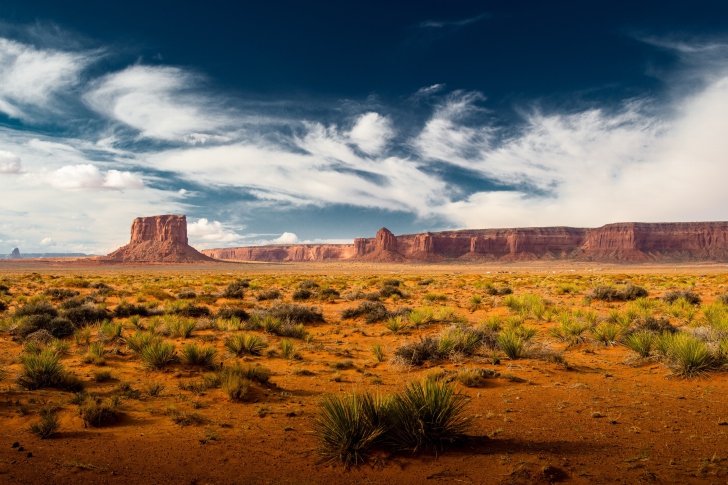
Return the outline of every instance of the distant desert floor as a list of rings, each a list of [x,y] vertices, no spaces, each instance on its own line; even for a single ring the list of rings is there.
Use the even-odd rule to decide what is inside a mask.
[[[184,265],[100,265],[84,261],[15,261],[1,261],[0,304],[0,483],[188,484],[645,483],[726,483],[728,479],[728,379],[728,305],[728,266],[724,264],[637,265],[547,262],[477,265],[429,264],[299,263],[293,264],[231,263]],[[386,448],[373,449],[367,462],[348,469],[335,463],[321,463],[320,440],[312,431],[323,396],[367,391],[384,396],[399,392],[409,383],[427,379],[447,384],[471,398],[465,410],[472,420],[467,439],[437,452],[394,452]],[[34,390],[22,378],[26,356],[54,349],[64,370],[79,378],[83,391],[67,392],[48,385]],[[177,361],[154,370],[128,342],[145,335],[173,345],[178,358],[186,347],[215,348],[211,368]],[[52,309],[73,326],[58,342],[27,343],[23,338],[40,320],[30,316],[32,306]],[[455,346],[420,362],[408,361],[404,349],[432,336],[437,343],[465,332],[480,339],[468,348]],[[241,400],[228,395],[218,380],[223,370],[237,366],[268,370],[269,380],[253,381]],[[705,351],[709,364],[685,377],[668,335],[682,335]],[[268,345],[258,355],[232,354],[227,343],[240,334],[257,336]],[[58,432],[43,440],[30,431],[45,411],[59,417]],[[113,420],[85,423],[81,412],[87,404],[109,403]],[[648,295],[626,300],[599,300],[599,290],[632,291],[636,285]],[[299,328],[292,304],[320,313],[324,321],[307,321]],[[635,334],[650,340],[644,358],[635,351]],[[504,341],[509,334],[520,349],[509,358]]]

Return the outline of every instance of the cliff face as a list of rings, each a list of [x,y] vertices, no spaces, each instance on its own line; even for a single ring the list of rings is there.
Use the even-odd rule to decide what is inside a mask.
[[[131,229],[130,243],[118,249],[102,259],[114,262],[188,262],[211,261],[213,260],[188,245],[186,216],[182,215],[160,215],[162,216],[142,217],[134,220]]]
[[[728,222],[707,222],[703,223],[627,223],[611,224],[595,229],[561,227],[466,230],[395,236],[385,228],[380,229],[374,238],[357,238],[352,245],[289,245],[205,250],[204,254],[219,259],[263,261],[306,261],[351,260],[382,262],[403,262],[412,261],[433,262],[451,260],[513,261],[536,260],[566,260],[619,262],[728,260]]]

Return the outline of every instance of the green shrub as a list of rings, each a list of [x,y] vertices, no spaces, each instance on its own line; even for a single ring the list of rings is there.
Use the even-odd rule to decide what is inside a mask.
[[[496,342],[497,347],[507,355],[511,359],[515,360],[525,356],[525,340],[518,334],[517,330],[511,329],[505,329],[499,333]]]
[[[84,305],[75,307],[63,311],[63,316],[70,321],[76,326],[79,327],[96,324],[109,318],[109,314],[105,309],[95,306],[86,304]]]
[[[250,317],[247,311],[242,308],[223,306],[218,311],[216,315],[217,319],[230,320],[236,318],[242,321],[247,321]]]
[[[169,342],[158,341],[154,341],[142,348],[139,354],[145,366],[152,369],[161,369],[176,362],[177,358],[175,350],[175,345]]]
[[[51,408],[45,408],[40,411],[41,419],[38,423],[31,424],[30,428],[30,432],[42,439],[46,439],[56,434],[60,426],[60,421],[58,417]]]
[[[195,342],[182,347],[180,351],[180,361],[184,364],[204,367],[210,369],[215,368],[215,358],[217,355],[217,350],[212,346],[199,347]]]
[[[669,366],[673,371],[674,374],[688,377],[693,377],[702,373],[715,366],[717,362],[707,346],[704,342],[696,338],[683,333],[679,333],[672,337],[666,353],[670,363]]]
[[[122,338],[123,325],[120,323],[107,322],[102,323],[99,329],[100,336],[104,341],[109,342],[113,342]]]
[[[606,345],[614,345],[622,332],[622,327],[613,323],[606,323],[606,322],[598,325],[591,330],[595,340]]]
[[[170,320],[167,324],[172,337],[182,338],[186,339],[190,337],[195,328],[197,323],[194,319],[173,319],[175,320]]]
[[[272,300],[281,299],[281,294],[279,290],[274,288],[269,289],[260,291],[256,294],[256,299],[259,301]]]
[[[651,353],[654,341],[654,333],[645,330],[641,330],[630,334],[625,339],[625,345],[642,357],[648,357]]]
[[[465,415],[465,407],[470,400],[467,396],[445,383],[424,380],[424,382],[414,382],[407,385],[404,390],[392,397],[387,408],[386,417],[390,426],[387,437],[397,449],[415,452],[430,449],[441,451],[447,445],[463,439],[471,423],[471,417]]]
[[[249,280],[238,280],[230,283],[223,292],[222,295],[223,298],[232,299],[244,299],[244,290],[249,287]]]
[[[161,343],[162,341],[161,337],[158,337],[149,332],[137,330],[132,336],[129,336],[124,339],[126,344],[129,349],[137,354],[140,354],[144,348],[152,344]]]
[[[267,368],[261,365],[247,366],[243,366],[238,363],[234,365],[225,367],[218,373],[221,381],[228,375],[233,374],[249,380],[258,382],[265,385],[270,379],[271,371]]]
[[[220,385],[222,390],[228,397],[232,401],[243,400],[249,389],[251,384],[250,380],[238,374],[232,373],[227,373],[222,376]]]
[[[322,456],[321,462],[339,462],[346,467],[358,464],[365,461],[371,449],[387,430],[379,416],[382,403],[368,393],[362,394],[351,393],[340,396],[330,395],[323,398],[314,422],[313,433],[320,439],[319,452]]]
[[[377,343],[372,345],[372,352],[377,362],[383,362],[385,359],[384,351],[381,345]]]
[[[292,295],[292,299],[295,301],[301,301],[310,299],[313,295],[313,294],[310,290],[302,288],[298,288],[300,289],[295,290]]]
[[[263,351],[268,347],[267,341],[263,338],[257,335],[251,334],[244,334],[235,334],[225,341],[224,347],[232,354],[239,357],[244,354],[257,355],[261,355]]]
[[[78,291],[61,288],[51,288],[45,290],[42,294],[49,297],[51,300],[56,301],[63,300],[74,297],[79,295]]]
[[[25,354],[21,355],[21,374],[18,380],[18,384],[25,389],[32,390],[49,387],[71,392],[77,392],[83,389],[83,384],[75,375],[68,373],[60,362],[60,355],[51,349],[48,349],[36,354]]]
[[[630,284],[628,284],[623,287],[619,288],[612,286],[598,286],[592,289],[592,291],[589,296],[590,298],[603,301],[629,301],[648,296],[648,292],[644,288]]]
[[[51,304],[46,301],[39,301],[37,302],[29,303],[15,310],[15,316],[20,317],[38,315],[46,315],[52,318],[58,316],[58,312]]]
[[[144,306],[140,305],[135,305],[127,303],[122,301],[117,307],[114,311],[114,316],[117,318],[127,318],[135,315],[143,317],[149,316],[150,313],[148,308]]]
[[[683,290],[674,290],[666,292],[662,299],[664,301],[669,304],[673,303],[680,299],[684,300],[688,303],[692,305],[698,305],[701,303],[701,299],[699,295],[693,291],[689,289],[685,289]]]
[[[290,340],[285,339],[280,342],[280,347],[284,358],[289,359],[294,359],[300,357],[296,350],[294,342]]]
[[[103,400],[91,397],[87,397],[79,406],[79,414],[83,422],[85,427],[89,426],[94,427],[102,427],[117,421],[120,414],[117,398],[108,398]]]
[[[407,323],[403,321],[402,316],[397,316],[388,319],[384,324],[385,328],[386,328],[396,335],[407,328]]]
[[[278,304],[260,312],[262,316],[271,316],[285,322],[293,324],[324,323],[323,313],[319,308],[293,304]]]

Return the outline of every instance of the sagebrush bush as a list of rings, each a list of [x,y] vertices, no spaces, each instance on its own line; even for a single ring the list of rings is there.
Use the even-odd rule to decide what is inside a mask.
[[[216,315],[218,319],[228,320],[236,318],[242,321],[247,321],[250,317],[247,311],[242,308],[233,307],[227,306],[222,306],[218,311]]]
[[[78,291],[61,288],[50,288],[45,290],[42,294],[49,297],[52,300],[57,301],[75,297],[79,295]]]
[[[673,303],[680,299],[684,300],[688,303],[692,305],[699,305],[702,301],[700,296],[691,289],[685,289],[683,290],[674,290],[666,292],[662,299],[664,301],[669,304]]]
[[[621,288],[617,288],[613,286],[604,285],[595,287],[589,295],[590,298],[605,301],[630,301],[649,296],[648,293],[644,288],[630,284],[628,284]]]
[[[109,318],[109,314],[105,309],[89,304],[82,305],[67,309],[63,311],[63,316],[70,321],[77,327],[92,325],[103,321]]]
[[[243,299],[244,295],[245,289],[249,287],[250,285],[248,280],[238,280],[230,283],[225,289],[222,294],[222,298],[233,299]]]
[[[295,324],[320,323],[324,322],[323,312],[319,308],[293,304],[278,304],[259,312],[261,316],[270,316],[278,319],[284,322]]]
[[[143,317],[149,316],[150,312],[148,308],[144,306],[140,305],[135,305],[127,303],[122,301],[116,308],[114,311],[114,316],[117,318],[127,318],[135,315]]]
[[[256,295],[256,299],[259,301],[272,300],[281,299],[281,294],[279,290],[275,288],[270,288],[268,289],[259,291]]]
[[[295,301],[301,301],[310,299],[313,295],[313,294],[314,293],[307,289],[303,288],[299,288],[294,291],[292,295],[292,299]]]

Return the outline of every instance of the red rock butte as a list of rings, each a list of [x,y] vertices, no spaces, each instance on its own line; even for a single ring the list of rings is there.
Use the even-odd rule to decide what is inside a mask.
[[[118,249],[102,259],[106,261],[117,262],[131,262],[138,263],[159,262],[174,263],[209,262],[213,259],[202,254],[188,244],[186,215],[161,215],[137,218],[132,222],[130,243]]]
[[[597,228],[554,227],[462,230],[396,236],[386,228],[380,229],[374,238],[356,238],[352,244],[313,244],[279,245],[210,249],[201,252],[211,258],[227,260],[280,262],[289,261],[361,261],[386,262],[495,261],[563,260],[636,263],[653,262],[728,261],[728,222],[695,222],[691,223],[624,223],[610,224]]]

